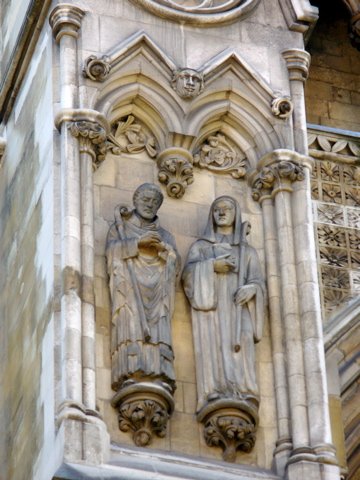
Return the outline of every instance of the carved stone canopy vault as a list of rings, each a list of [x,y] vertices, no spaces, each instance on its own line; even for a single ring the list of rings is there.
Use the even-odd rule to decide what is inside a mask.
[[[293,110],[292,101],[287,92],[278,93],[273,91],[264,79],[236,53],[232,49],[228,49],[207,61],[195,70],[176,65],[159,46],[141,31],[130,37],[111,51],[97,56],[92,55],[85,60],[83,69],[85,85],[96,83],[97,92],[93,96],[92,107],[107,118],[114,132],[114,126],[120,123],[124,126],[132,121],[132,137],[144,134],[133,130],[138,125],[152,134],[142,140],[136,139],[137,147],[131,151],[126,147],[128,153],[137,152],[141,143],[150,156],[157,159],[161,152],[174,148],[185,148],[188,152],[185,156],[190,163],[185,169],[187,178],[176,195],[179,199],[193,179],[193,164],[220,173],[228,173],[237,178],[245,178],[246,172],[255,168],[259,157],[278,148],[292,148],[292,135],[290,119]],[[189,93],[179,91],[174,85],[175,72],[186,72],[200,83],[193,88],[191,77]],[[175,177],[185,170],[176,164],[173,158],[171,163]],[[163,183],[169,185],[171,174],[162,172],[160,176]],[[110,146],[111,153],[121,153],[122,148],[115,149]],[[115,139],[111,137],[107,140],[116,147]],[[162,159],[158,164],[161,170],[165,166]],[[211,145],[216,140],[217,144],[216,151]],[[168,193],[175,190],[168,188]]]

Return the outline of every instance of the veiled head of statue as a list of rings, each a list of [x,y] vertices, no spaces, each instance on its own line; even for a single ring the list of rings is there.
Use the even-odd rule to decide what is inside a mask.
[[[163,195],[159,187],[153,184],[146,183],[139,186],[134,193],[133,198],[133,203],[137,214],[144,219],[149,220],[154,219],[163,201]]]
[[[219,227],[224,227],[233,226],[232,232],[233,234],[233,244],[237,244],[240,242],[241,224],[241,214],[240,207],[237,201],[232,197],[224,195],[215,199],[211,206],[207,226],[203,238],[216,243],[216,234]]]

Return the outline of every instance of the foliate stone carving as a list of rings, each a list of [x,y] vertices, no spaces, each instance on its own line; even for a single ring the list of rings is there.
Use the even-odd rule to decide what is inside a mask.
[[[227,414],[215,414],[208,420],[206,422],[204,426],[204,436],[207,446],[221,446],[223,449],[223,460],[230,462],[235,462],[237,449],[246,452],[250,452],[255,444],[256,438],[256,427],[252,419],[247,418],[236,411]]]
[[[354,208],[348,208],[347,211],[347,217],[348,225],[353,228],[360,229],[360,213],[358,209]]]
[[[343,229],[329,226],[327,225],[318,224],[318,229],[317,227],[319,244],[323,245],[341,247],[341,246],[346,247],[346,241],[345,232]]]
[[[351,267],[354,269],[359,269],[360,265],[360,253],[355,251],[350,251],[350,255]]]
[[[343,168],[343,173],[344,179],[347,184],[354,185],[359,185],[360,183],[360,167],[356,166],[352,166],[344,165]],[[359,151],[359,155],[360,157],[360,153]]]
[[[274,115],[284,119],[290,117],[293,111],[293,104],[290,97],[286,96],[279,96],[273,100],[271,105],[272,111]]]
[[[351,156],[360,157],[360,145],[350,140],[340,138],[334,138],[329,135],[321,134],[310,133],[308,136],[308,143],[310,150],[317,150],[329,153]]]
[[[87,121],[79,121],[70,123],[69,128],[73,136],[80,139],[82,145],[80,150],[85,148],[86,149],[90,148],[90,153],[93,153],[93,168],[96,169],[104,158],[104,152],[106,149],[107,135],[105,129],[100,125],[95,122]]]
[[[332,266],[341,267],[348,267],[348,255],[346,249],[333,248],[327,247],[320,247],[320,262],[325,263]]]
[[[288,182],[301,181],[304,179],[304,173],[303,166],[294,162],[288,161],[280,161],[267,167],[264,167],[254,179],[252,187],[253,191],[252,195],[253,199],[257,201],[265,194],[269,194],[277,182],[279,183],[283,180],[287,180]]]
[[[325,307],[328,312],[332,312],[338,308],[346,302],[351,299],[351,295],[349,291],[332,289],[330,288],[323,288],[324,303]]]
[[[340,269],[329,267],[321,267],[322,280],[322,284],[326,287],[342,289],[346,289],[350,288],[350,283],[349,274],[347,270]]]
[[[216,199],[211,206],[207,225],[204,235],[191,246],[183,274],[183,282],[186,295],[192,307],[192,319],[196,362],[198,403],[197,407],[198,419],[205,424],[205,440],[211,444],[221,443],[227,452],[225,456],[227,460],[234,461],[234,455],[228,452],[238,449],[244,440],[244,445],[249,443],[249,436],[245,442],[243,435],[255,432],[258,403],[258,391],[255,368],[255,349],[254,342],[260,342],[263,327],[265,294],[264,284],[257,252],[245,242],[250,227],[247,222],[242,223],[239,204],[232,197],[224,196]],[[233,443],[230,438],[232,431],[237,438]],[[245,427],[244,418],[249,425]]]
[[[322,196],[324,201],[328,202],[332,202],[340,204],[342,203],[342,192],[340,186],[338,185],[323,183],[322,186]]]
[[[111,153],[118,154],[122,152],[133,153],[139,153],[146,151],[151,158],[155,157],[157,153],[156,142],[154,137],[148,133],[140,122],[136,120],[134,116],[130,115],[124,120],[120,121],[115,124],[115,130],[114,135],[109,138],[112,143],[112,147],[110,144]]]
[[[130,429],[134,431],[134,443],[138,446],[145,446],[149,444],[154,433],[155,433],[160,437],[165,437],[167,422],[169,417],[167,411],[161,407],[158,403],[152,400],[137,401],[123,404],[119,410],[119,426],[120,430],[126,432],[130,430]]]
[[[194,165],[203,168],[220,173],[228,173],[234,178],[242,178],[246,175],[247,169],[247,164],[245,155],[236,152],[222,133],[216,133],[218,134],[209,136],[201,147],[199,153],[194,155]]]
[[[181,98],[189,100],[199,95],[203,91],[204,87],[204,81],[203,74],[195,70],[188,68],[173,71],[172,86],[173,88]]]
[[[160,182],[166,185],[166,189],[169,196],[175,198],[180,198],[183,196],[188,185],[192,184],[194,180],[193,175],[193,159],[191,153],[187,150],[177,147],[171,147],[166,149],[159,154],[157,158],[158,172],[158,178]]]
[[[342,208],[336,206],[320,203],[317,206],[317,218],[319,222],[323,223],[327,223],[339,225],[344,225],[344,216]]]
[[[349,230],[348,236],[350,248],[356,250],[360,250],[360,231],[356,230]]]
[[[320,171],[321,179],[325,181],[334,182],[339,182],[340,180],[340,176],[339,167],[336,163],[328,161],[322,161],[320,165]]]
[[[180,267],[179,258],[172,235],[159,225],[157,212],[164,198],[159,187],[152,184],[144,184],[137,188],[133,196],[134,210],[119,206],[115,210],[115,222],[110,228],[107,239],[106,252],[112,308],[112,388],[117,391],[111,403],[119,410],[119,425],[121,429],[129,428],[135,432],[134,440],[140,444],[149,442],[153,433],[162,435],[165,431],[165,423],[173,408],[172,396],[175,389],[175,378],[173,364],[174,357],[171,342],[171,321],[173,310],[175,291],[175,279]]]
[[[91,80],[98,81],[104,81],[108,76],[111,70],[111,66],[109,62],[109,58],[107,56],[103,56],[99,58],[94,55],[91,55],[85,60],[83,68],[83,73],[84,77],[90,78]]]
[[[345,202],[347,205],[356,206],[360,206],[360,189],[352,188],[349,187],[345,188]]]

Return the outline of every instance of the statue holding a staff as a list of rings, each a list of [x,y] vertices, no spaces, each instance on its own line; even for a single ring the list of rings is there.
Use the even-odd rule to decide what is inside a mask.
[[[192,245],[182,277],[185,291],[192,308],[192,318],[196,364],[198,402],[197,409],[198,413],[212,403],[218,403],[224,400],[239,400],[250,399],[258,403],[258,390],[255,369],[255,343],[261,340],[264,318],[264,282],[256,249],[247,244],[246,237],[249,226],[247,222],[242,223],[239,205],[233,197],[223,196],[216,199],[212,204],[206,229],[204,235]]]
[[[161,437],[165,435],[167,421],[174,408],[173,394],[176,388],[173,361],[174,357],[171,336],[171,321],[174,307],[175,287],[176,277],[179,271],[180,261],[173,236],[159,225],[157,214],[163,200],[162,192],[156,185],[147,183],[138,187],[133,196],[134,210],[120,205],[115,210],[115,221],[110,228],[107,238],[106,251],[112,309],[111,353],[112,357],[112,387],[116,392],[111,404],[119,411],[119,428],[123,431],[133,431],[135,444],[142,446],[148,445],[155,434]]]

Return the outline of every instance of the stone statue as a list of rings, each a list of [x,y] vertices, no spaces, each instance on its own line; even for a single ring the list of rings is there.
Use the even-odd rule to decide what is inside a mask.
[[[181,98],[188,99],[194,98],[200,94],[204,88],[204,82],[203,75],[197,71],[189,68],[185,69],[178,70],[173,73],[172,85],[174,89],[178,94]]]
[[[144,184],[137,188],[133,196],[134,210],[119,206],[115,210],[115,222],[110,228],[107,239],[106,251],[112,307],[112,388],[118,392],[112,404],[119,408],[120,415],[119,420],[120,428],[125,431],[123,415],[131,416],[134,403],[129,402],[129,391],[139,396],[139,392],[144,394],[142,408],[150,397],[143,392],[151,392],[150,399],[154,401],[154,392],[167,399],[169,412],[172,408],[171,396],[175,389],[175,382],[171,336],[171,319],[173,311],[175,290],[175,282],[180,263],[174,240],[171,234],[160,226],[157,214],[163,200],[161,190],[154,184]],[[135,439],[137,444],[146,445],[150,440],[143,433]],[[124,394],[128,403],[124,406]],[[160,400],[156,397],[157,407]],[[136,404],[137,412],[140,405]]]
[[[264,319],[264,282],[257,253],[246,241],[248,225],[246,221],[242,224],[239,205],[232,197],[223,196],[216,199],[211,207],[207,226],[203,237],[195,242],[190,249],[183,275],[184,289],[192,308],[192,317],[196,363],[198,403],[197,407],[198,419],[205,423],[205,439],[209,445],[222,443],[228,448],[227,440],[214,440],[214,415],[231,407],[236,414],[231,416],[232,425],[236,424],[238,429],[246,423],[245,433],[240,433],[239,437],[249,434],[246,446],[232,445],[232,454],[228,453],[223,458],[232,461],[237,447],[249,451],[255,441],[254,433],[257,422],[257,413],[259,401],[255,369],[255,343],[261,339]],[[229,418],[228,412],[226,416],[227,422]]]

